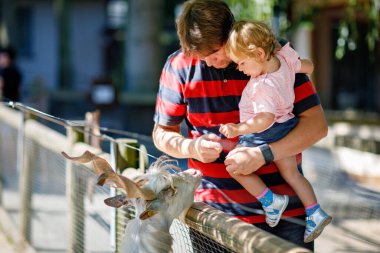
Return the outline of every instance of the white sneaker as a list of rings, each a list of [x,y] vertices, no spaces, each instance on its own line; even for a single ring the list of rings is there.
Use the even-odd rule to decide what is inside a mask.
[[[272,204],[266,207],[264,205],[263,207],[266,217],[266,223],[271,227],[275,227],[279,222],[281,218],[282,214],[285,210],[287,206],[289,201],[289,197],[286,195],[281,195],[273,194],[273,200]]]
[[[322,232],[325,226],[326,226],[332,221],[332,217],[330,216],[325,212],[324,212],[322,208],[318,208],[312,215],[306,217],[306,227],[304,237],[304,242],[307,243],[312,241],[316,239]]]

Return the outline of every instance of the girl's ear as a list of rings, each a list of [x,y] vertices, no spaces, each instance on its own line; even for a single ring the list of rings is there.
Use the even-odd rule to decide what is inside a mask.
[[[256,49],[256,55],[261,62],[264,62],[266,59],[266,54],[263,48],[259,47]]]

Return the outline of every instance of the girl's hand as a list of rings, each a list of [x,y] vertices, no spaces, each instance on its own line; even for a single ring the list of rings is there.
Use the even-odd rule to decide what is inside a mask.
[[[233,138],[237,136],[238,136],[236,129],[236,125],[232,123],[227,123],[229,124],[222,124],[220,127],[219,131],[228,138]]]

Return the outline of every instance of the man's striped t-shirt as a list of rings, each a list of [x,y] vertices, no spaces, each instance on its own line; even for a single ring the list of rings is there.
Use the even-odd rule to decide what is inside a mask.
[[[179,50],[169,57],[163,69],[160,79],[160,85],[157,97],[155,114],[154,119],[157,124],[165,126],[179,125],[184,119],[188,127],[188,134],[190,138],[196,138],[204,134],[213,133],[223,137],[219,132],[220,124],[239,122],[239,110],[238,106],[242,92],[249,79],[246,75],[236,69],[236,65],[232,63],[225,69],[218,69],[208,66],[201,60],[187,57]],[[204,202],[226,213],[252,224],[265,222],[265,217],[260,213],[262,209],[261,204],[227,173],[223,160],[229,151],[224,150],[215,162],[206,164],[190,158],[187,167],[199,170],[203,173],[202,183],[196,194],[196,199]],[[304,215],[304,207],[292,189],[283,179],[274,163],[259,169],[255,173],[259,175],[267,186],[275,193],[290,195],[290,200],[284,216],[292,217]],[[319,105],[320,101],[312,84],[305,74],[297,74],[294,88],[295,98],[293,114],[297,115],[314,106]],[[301,169],[301,155],[297,155],[298,168]],[[226,141],[237,142],[238,138],[234,138]]]

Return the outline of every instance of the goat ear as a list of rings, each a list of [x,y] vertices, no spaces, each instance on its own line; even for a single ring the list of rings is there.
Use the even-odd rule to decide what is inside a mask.
[[[147,203],[146,208],[140,215],[139,217],[142,221],[143,220],[147,219],[153,216],[159,212],[162,207],[163,202],[164,201],[160,199],[156,199]]]
[[[118,208],[124,205],[128,204],[128,200],[126,196],[127,195],[122,194],[109,198],[105,199],[104,202],[107,205],[113,207]]]

